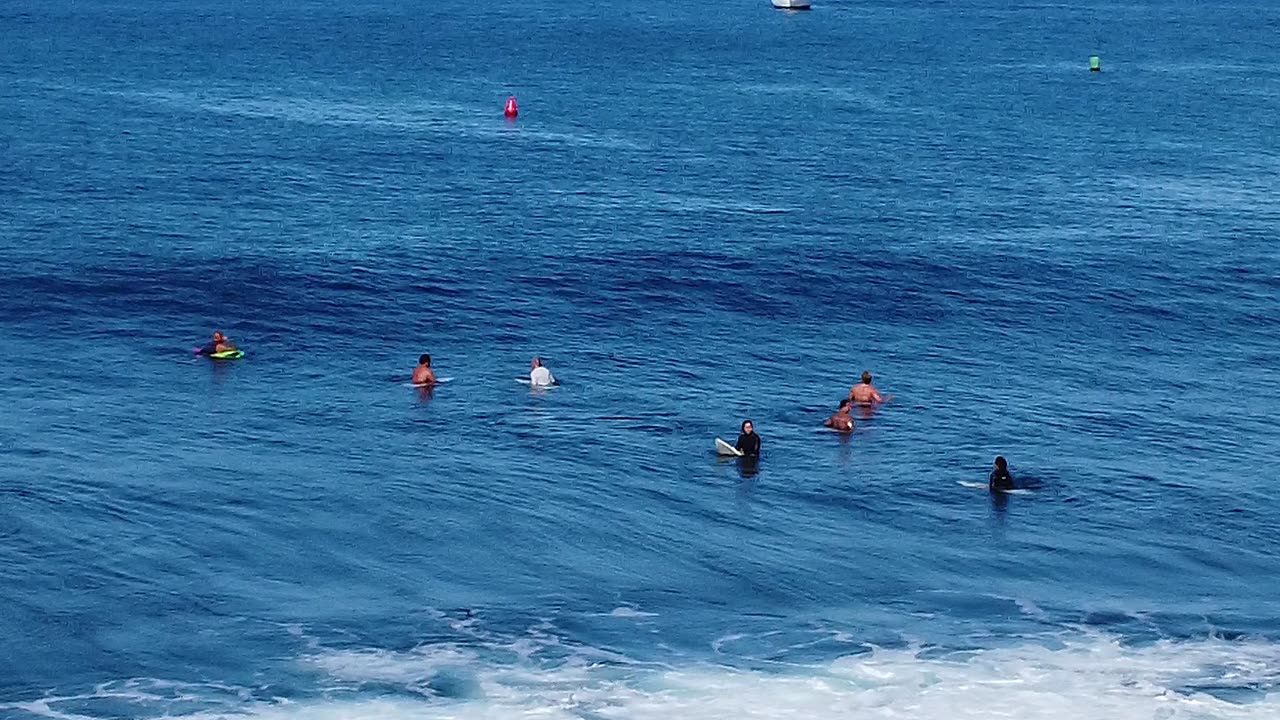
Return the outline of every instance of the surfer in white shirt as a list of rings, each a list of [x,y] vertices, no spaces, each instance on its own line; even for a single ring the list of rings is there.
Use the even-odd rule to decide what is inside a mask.
[[[540,357],[534,357],[531,362],[530,385],[536,387],[546,387],[556,384],[556,381],[549,370],[543,364]]]

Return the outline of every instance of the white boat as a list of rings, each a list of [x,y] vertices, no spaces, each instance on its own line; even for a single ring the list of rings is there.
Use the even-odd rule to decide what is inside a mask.
[[[778,9],[801,10],[806,10],[810,9],[810,0],[772,0],[773,7]]]

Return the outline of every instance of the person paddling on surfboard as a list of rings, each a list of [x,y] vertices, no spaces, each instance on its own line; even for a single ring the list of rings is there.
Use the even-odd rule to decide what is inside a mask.
[[[827,427],[840,432],[852,432],[854,429],[854,421],[850,414],[852,407],[852,401],[846,398],[841,400],[838,411],[826,420],[823,424]]]
[[[548,387],[557,383],[548,368],[544,366],[540,357],[535,356],[531,362],[530,385],[534,387]]]
[[[200,349],[200,353],[206,355],[212,355],[225,352],[235,351],[237,348],[224,334],[219,331],[215,331],[212,335],[210,342]]]
[[[431,358],[429,354],[422,354],[419,359],[419,363],[415,368],[413,372],[411,381],[414,385],[427,386],[433,385],[437,382],[433,371],[431,367]]]
[[[1005,458],[1001,456],[997,456],[994,461],[994,467],[989,476],[989,490],[995,492],[1001,492],[1015,489],[1014,481],[1007,467],[1007,462]]]
[[[871,406],[878,405],[885,402],[891,398],[891,396],[882,396],[872,385],[872,374],[868,371],[864,371],[861,376],[861,382],[851,388],[848,398],[853,402],[859,405],[866,406]]]
[[[743,457],[751,458],[755,458],[759,456],[761,451],[761,441],[759,436],[753,432],[753,423],[749,420],[744,420],[741,426],[741,433],[735,445],[736,449],[741,452]]]

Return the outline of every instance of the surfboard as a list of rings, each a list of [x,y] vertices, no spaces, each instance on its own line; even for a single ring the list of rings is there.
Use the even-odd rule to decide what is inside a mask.
[[[715,438],[715,446],[717,453],[722,456],[728,456],[741,457],[742,453],[733,445],[719,438]]]
[[[405,386],[419,388],[428,388],[447,383],[453,380],[453,377],[441,377],[436,379],[434,383],[415,383],[411,382],[405,383]]]
[[[969,481],[958,481],[957,484],[964,487],[974,489],[989,490],[989,484],[985,483]],[[1030,490],[1023,488],[1016,488],[1007,490],[999,490],[995,491],[1006,494],[1021,495],[1027,495],[1032,494]]]
[[[245,353],[241,350],[237,349],[230,350],[226,350],[216,353],[207,352],[205,347],[192,348],[193,355],[202,356],[215,360],[238,359],[243,357]]]

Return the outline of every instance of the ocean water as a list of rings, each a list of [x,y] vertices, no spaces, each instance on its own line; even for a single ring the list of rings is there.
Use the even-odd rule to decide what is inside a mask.
[[[776,13],[766,1],[408,4],[388,0],[8,0],[0,6],[0,315],[0,718],[137,718],[601,720],[792,718],[1248,719],[1280,717],[1280,502],[1275,498],[1280,341],[1276,115],[1280,102],[1280,7],[1269,0],[1081,2],[818,0],[809,14]],[[818,427],[864,368],[893,399],[841,438]],[[711,439],[733,436],[744,417],[755,421],[765,452],[756,468],[716,459]],[[961,484],[983,481],[996,453],[1033,490],[1000,499]],[[242,362],[213,364],[190,354],[218,328],[248,352]],[[450,382],[425,395],[405,383],[423,351]],[[564,384],[541,393],[516,383],[539,353]],[[509,93],[522,103],[517,122],[500,116]]]

